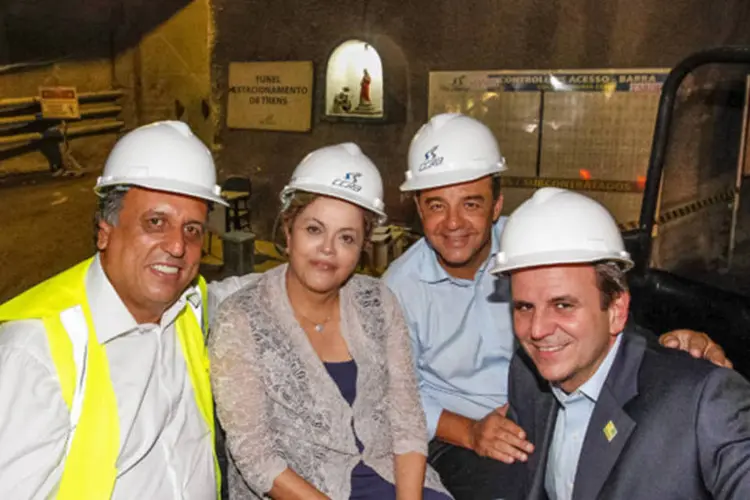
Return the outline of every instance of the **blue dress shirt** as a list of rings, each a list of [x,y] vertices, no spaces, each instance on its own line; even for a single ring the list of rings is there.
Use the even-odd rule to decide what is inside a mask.
[[[557,387],[551,387],[553,394],[562,407],[558,411],[552,443],[550,446],[545,474],[545,488],[549,500],[570,500],[573,494],[575,478],[583,442],[586,435],[588,424],[621,342],[622,334],[619,334],[615,342],[594,375],[571,394],[567,394]]]
[[[491,258],[498,252],[500,236],[507,218],[501,217],[493,227],[490,257],[481,266],[473,280],[458,279],[450,276],[439,263],[435,252],[424,238],[412,245],[406,253],[392,263],[384,277],[387,285],[397,296],[404,311],[410,333],[423,406],[426,414],[428,431],[431,439],[435,434],[440,415],[444,409],[477,420],[507,402],[507,383],[509,364],[514,351],[515,342],[512,327],[509,284],[507,279],[494,277],[489,272]]]

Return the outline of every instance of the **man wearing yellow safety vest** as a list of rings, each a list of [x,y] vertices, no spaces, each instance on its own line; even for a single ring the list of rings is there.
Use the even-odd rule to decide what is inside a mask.
[[[0,306],[0,498],[114,499],[217,499],[220,480],[214,449],[214,418],[205,345],[207,289],[205,281],[198,275],[204,229],[210,203],[226,204],[221,198],[211,153],[184,123],[166,121],[143,126],[125,135],[115,146],[94,189],[100,197],[96,218],[96,255],[33,288]]]

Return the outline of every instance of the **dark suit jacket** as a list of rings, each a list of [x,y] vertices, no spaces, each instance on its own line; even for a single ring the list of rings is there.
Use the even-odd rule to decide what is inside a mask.
[[[610,500],[727,499],[750,500],[750,384],[736,372],[715,366],[706,361],[694,359],[688,354],[650,343],[630,329],[624,335],[618,352],[594,409],[583,444],[575,479],[573,500]],[[528,433],[528,439],[537,447],[526,464],[516,464],[519,479],[516,498],[539,500],[547,499],[544,484],[547,457],[555,426],[558,404],[545,381],[541,379],[527,355],[520,350],[511,362],[509,388],[510,416]],[[618,432],[609,443],[603,430],[611,420]]]

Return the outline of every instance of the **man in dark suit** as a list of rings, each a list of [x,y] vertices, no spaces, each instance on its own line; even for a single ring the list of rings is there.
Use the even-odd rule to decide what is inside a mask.
[[[624,273],[633,265],[613,218],[600,204],[580,194],[547,187],[538,191],[509,217],[493,273],[510,275],[514,328],[521,348],[511,363],[509,382],[510,414],[536,448],[525,463],[518,462],[518,498],[560,500],[750,499],[750,384],[737,373],[659,346],[626,325],[630,299]]]

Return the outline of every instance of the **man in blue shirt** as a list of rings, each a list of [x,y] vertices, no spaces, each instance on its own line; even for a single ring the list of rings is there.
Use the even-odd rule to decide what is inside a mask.
[[[431,439],[430,462],[438,470],[445,485],[457,499],[501,498],[512,479],[502,477],[510,469],[504,466],[517,460],[524,461],[533,450],[522,429],[506,418],[508,369],[514,348],[508,281],[491,276],[487,268],[491,256],[497,253],[505,219],[500,216],[502,205],[499,175],[506,167],[492,132],[478,120],[458,114],[441,114],[434,117],[418,131],[410,146],[408,172],[400,190],[413,193],[425,236],[391,265],[384,278],[388,286],[399,298],[409,325],[421,395]],[[671,347],[679,347],[722,363],[726,362],[722,350],[702,333],[682,331],[662,336],[661,342]]]

